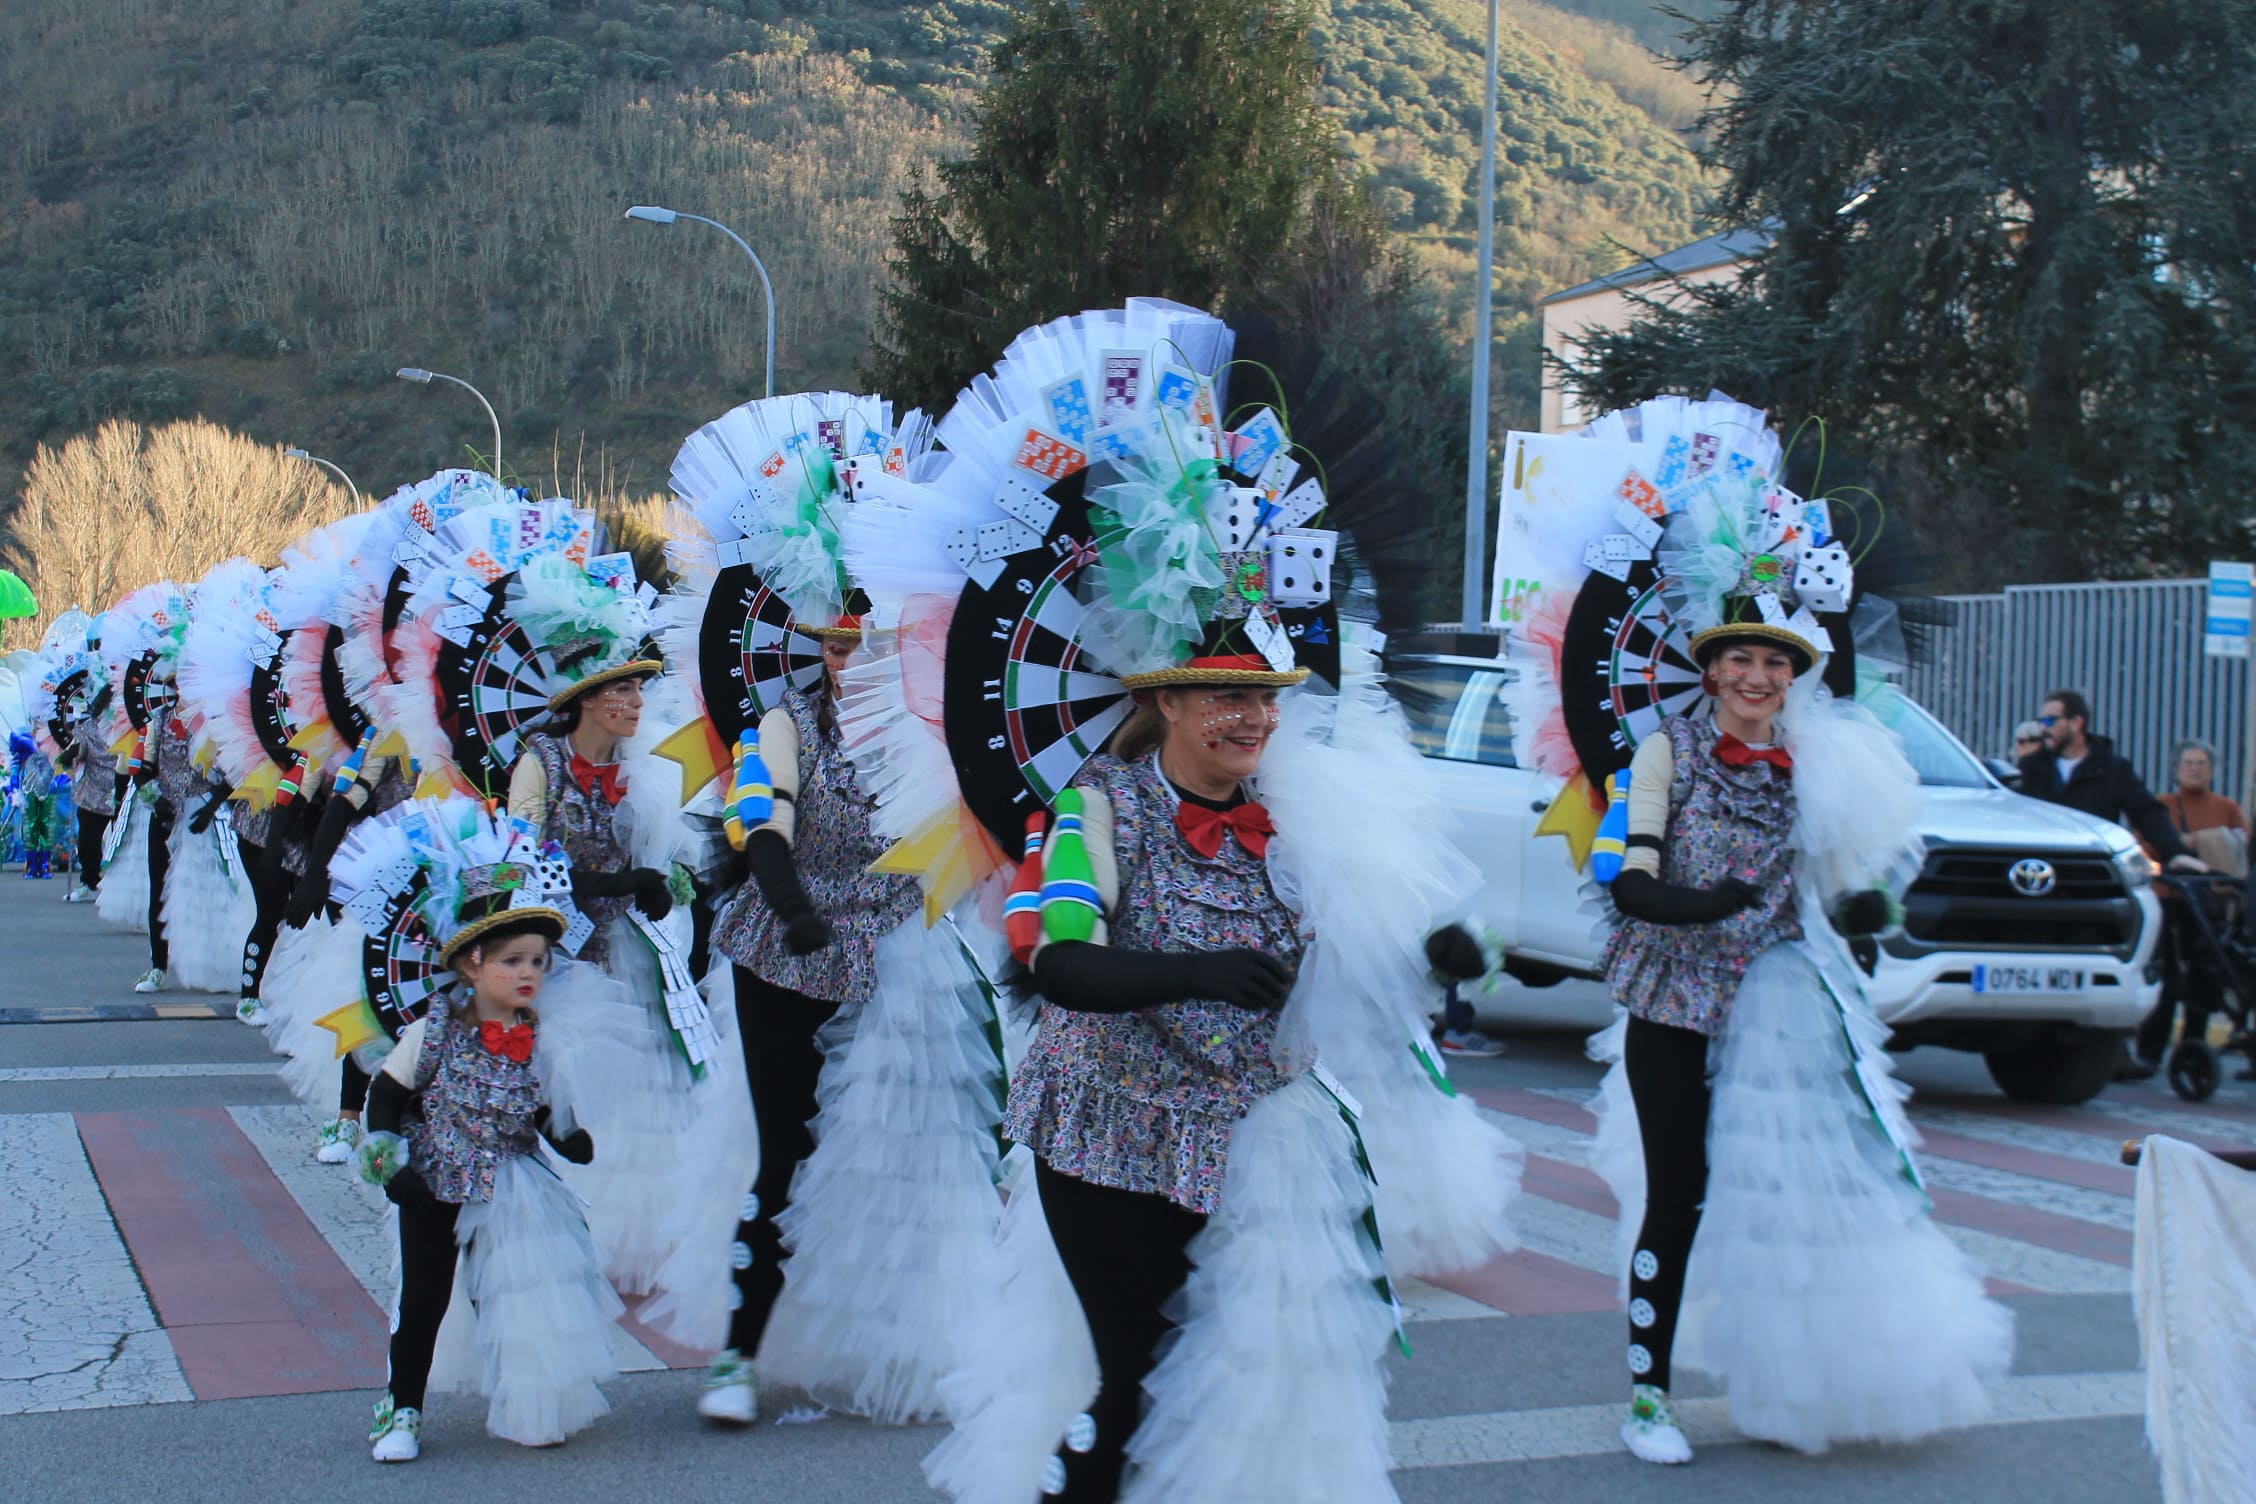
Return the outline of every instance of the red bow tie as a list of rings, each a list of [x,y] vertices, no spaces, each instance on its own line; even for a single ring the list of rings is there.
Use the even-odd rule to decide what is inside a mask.
[[[487,1052],[521,1063],[529,1061],[534,1045],[534,1029],[529,1023],[508,1026],[489,1020],[480,1023],[481,1041]]]
[[[621,799],[624,789],[621,765],[616,763],[599,766],[576,754],[571,759],[570,772],[584,795],[596,798],[599,787],[604,801],[615,806]]]
[[[1750,767],[1758,763],[1768,763],[1783,774],[1790,775],[1793,768],[1792,759],[1784,748],[1775,746],[1760,748],[1751,747],[1729,733],[1722,733],[1713,750],[1718,761],[1732,767]]]
[[[1276,832],[1266,807],[1256,803],[1243,803],[1223,812],[1186,800],[1178,805],[1176,820],[1179,829],[1195,852],[1206,859],[1219,855],[1225,829],[1235,833],[1241,845],[1255,858],[1265,858],[1269,837]]]

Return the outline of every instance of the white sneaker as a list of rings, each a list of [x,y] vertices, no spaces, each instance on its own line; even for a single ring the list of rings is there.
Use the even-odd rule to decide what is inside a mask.
[[[1620,1432],[1624,1444],[1633,1455],[1643,1461],[1665,1465],[1682,1465],[1693,1461],[1692,1448],[1677,1422],[1665,1391],[1649,1385],[1635,1385],[1629,1411]]]
[[[239,1022],[255,1027],[263,1026],[265,1007],[261,998],[255,997],[239,998],[235,1011],[235,1017]]]
[[[371,1434],[373,1459],[380,1463],[397,1463],[413,1461],[419,1456],[420,1412],[414,1408],[393,1409],[389,1395],[376,1408],[376,1425]]]
[[[697,1405],[697,1413],[706,1419],[730,1425],[747,1426],[759,1419],[753,1367],[741,1360],[735,1349],[723,1350],[714,1362]]]
[[[74,885],[64,896],[64,902],[73,904],[93,901],[97,896],[97,891],[81,882]]]
[[[316,1161],[326,1164],[346,1164],[353,1160],[361,1131],[361,1124],[356,1120],[341,1117],[321,1126],[317,1136]]]
[[[132,990],[138,994],[149,994],[162,991],[166,984],[166,972],[160,968],[151,968],[134,983]]]

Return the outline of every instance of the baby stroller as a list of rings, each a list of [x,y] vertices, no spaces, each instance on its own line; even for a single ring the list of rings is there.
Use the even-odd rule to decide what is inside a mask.
[[[2179,962],[2184,969],[2188,998],[2216,998],[2216,1010],[2228,1018],[2233,1030],[2222,1052],[2207,1043],[2204,1030],[2189,1029],[2167,1059],[2167,1077],[2173,1090],[2185,1101],[2204,1101],[2214,1094],[2223,1076],[2220,1055],[2241,1054],[2256,1070],[2256,1039],[2250,1029],[2252,999],[2256,999],[2256,905],[2250,901],[2256,876],[2246,879],[2222,873],[2190,874],[2172,872],[2167,880],[2180,894],[2175,900],[2186,920]]]

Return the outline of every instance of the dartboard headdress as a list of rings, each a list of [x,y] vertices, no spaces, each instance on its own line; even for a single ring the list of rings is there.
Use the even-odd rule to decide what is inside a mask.
[[[125,751],[177,699],[173,681],[181,643],[192,613],[188,593],[175,582],[156,581],[132,591],[104,616],[101,654],[106,675],[116,688],[104,733],[115,750]]]
[[[183,640],[177,679],[182,700],[192,711],[196,756],[209,760],[246,803],[256,807],[271,802],[277,783],[294,759],[279,671],[285,645],[282,619],[274,611],[275,576],[242,556],[217,564],[196,587],[196,610]]]
[[[898,841],[886,864],[924,880],[929,912],[946,907],[1016,852],[1028,815],[1047,807],[1123,722],[1136,692],[1184,683],[1296,684],[1313,671],[1336,683],[1339,628],[1330,586],[1336,535],[1310,526],[1327,513],[1326,462],[1291,421],[1296,393],[1275,364],[1237,364],[1233,406],[1233,330],[1217,318],[1161,299],[1060,319],[1019,335],[996,368],[967,387],[937,429],[945,463],[912,484],[880,478],[849,526],[848,563],[899,642],[899,663],[848,672],[847,741],[881,799],[879,829]],[[940,705],[944,755],[934,755],[931,709]],[[1322,405],[1345,410],[1328,389]]]
[[[43,635],[37,674],[31,678],[26,708],[36,742],[51,757],[60,757],[107,681],[99,655],[92,643],[93,618],[74,607],[58,616]]]
[[[569,558],[553,554],[531,560],[512,577],[508,610],[546,651],[552,667],[549,709],[558,709],[582,693],[621,679],[649,677],[663,667],[650,648],[651,625],[647,606],[630,569],[599,578]]]
[[[782,702],[785,692],[815,685],[822,674],[822,637],[860,634],[866,601],[842,563],[842,533],[855,508],[881,478],[905,478],[926,465],[932,430],[920,412],[896,420],[891,402],[875,397],[828,391],[765,399],[735,408],[688,437],[674,462],[670,483],[695,526],[679,526],[667,552],[681,582],[660,608],[665,657],[695,688],[705,718],[664,750],[685,766],[685,792],[693,793],[714,779],[740,733]]]
[[[1507,691],[1521,763],[1570,780],[1536,831],[1568,838],[1578,868],[1586,864],[1613,778],[1627,767],[1637,745],[1672,715],[1695,714],[1706,702],[1703,662],[1730,640],[1758,639],[1789,648],[1804,672],[1829,657],[1838,665],[1849,650],[1842,614],[1851,605],[1860,516],[1850,497],[1804,499],[1782,484],[1783,448],[1762,412],[1728,400],[1663,398],[1604,416],[1572,435],[1513,434],[1508,442],[1505,526],[1523,574],[1506,605],[1509,655],[1517,671]]]
[[[475,506],[512,505],[520,498],[487,472],[455,469],[401,487],[371,512],[327,617],[343,630],[337,660],[349,697],[379,724],[388,728],[396,723],[386,700],[398,682],[390,645],[424,561],[428,560],[435,528]]]
[[[341,661],[349,636],[340,620],[339,603],[353,572],[353,562],[370,534],[374,514],[360,512],[305,534],[281,552],[282,572],[275,599],[275,612],[286,628],[279,662],[281,709],[291,731],[289,744],[310,780],[325,781],[347,763],[356,748],[368,741],[377,722],[369,707],[349,693]]]

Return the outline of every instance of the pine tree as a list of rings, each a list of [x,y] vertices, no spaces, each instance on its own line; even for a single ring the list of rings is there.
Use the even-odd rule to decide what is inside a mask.
[[[900,401],[943,407],[966,380],[991,364],[1020,329],[1066,313],[1150,294],[1211,308],[1289,247],[1314,192],[1338,174],[1335,129],[1317,106],[1311,0],[1026,0],[994,52],[991,82],[978,103],[971,151],[937,168],[937,188],[907,193],[895,223],[894,285],[887,292],[868,380]]]
[[[1929,542],[1962,552],[1957,578],[2053,578],[2195,570],[2211,555],[2246,557],[2256,535],[2249,495],[2256,465],[2256,186],[2245,155],[2256,134],[2256,0],[1736,0],[1688,33],[1687,60],[1716,101],[1703,121],[1709,159],[1725,180],[1712,217],[1721,226],[1765,225],[1775,240],[1738,281],[1651,300],[1628,330],[1591,340],[1570,364],[1570,380],[1602,406],[1715,386],[1796,420],[1814,414],[1884,457]]]

